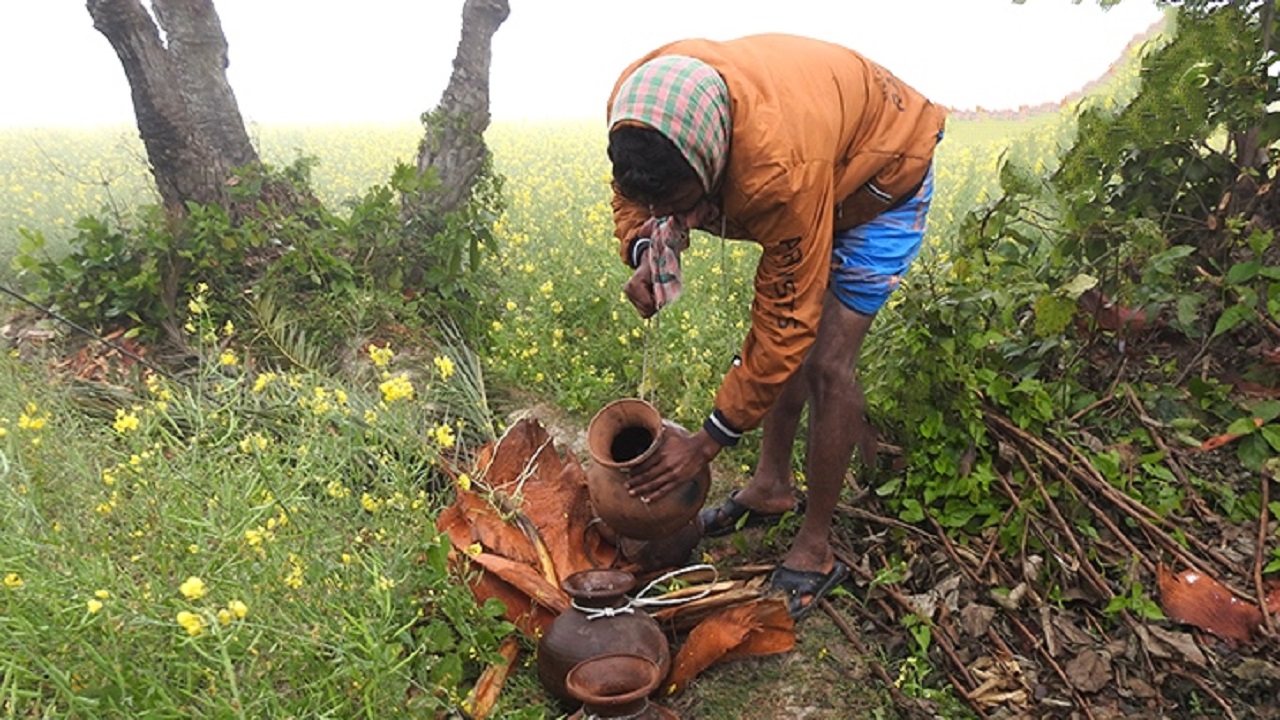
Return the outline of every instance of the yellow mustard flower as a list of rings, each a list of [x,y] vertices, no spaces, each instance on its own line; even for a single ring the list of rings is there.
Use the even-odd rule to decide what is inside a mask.
[[[379,347],[372,344],[368,345],[368,352],[371,362],[377,367],[386,367],[394,357],[394,353],[389,342],[385,346]]]
[[[248,608],[245,603],[237,599],[233,599],[228,604],[227,608],[236,619],[243,619],[247,616]]]
[[[110,598],[111,594],[108,590],[104,589],[98,589],[94,594],[96,598],[104,600]]]
[[[25,582],[19,574],[15,572],[10,572],[4,576],[4,584],[7,588],[14,589],[18,589],[24,586]]]
[[[95,598],[87,599],[86,608],[90,614],[94,614],[100,611],[103,607],[103,602]]]
[[[455,372],[456,366],[452,359],[446,356],[434,356],[433,362],[437,369],[442,380],[448,380]]]
[[[446,449],[451,448],[455,445],[456,440],[453,428],[445,424],[437,425],[430,433],[441,447]]]
[[[229,626],[232,620],[232,616],[229,610],[224,608],[217,611],[216,616],[221,626]]]
[[[223,330],[223,335],[228,337],[233,335],[235,331],[235,327],[232,321],[228,320],[224,325]]]
[[[219,358],[220,364],[224,366],[234,366],[238,364],[239,360],[235,352],[230,349],[225,349],[221,354]]]
[[[405,374],[402,373],[380,384],[379,388],[381,392],[385,402],[390,403],[402,399],[411,399],[414,397],[415,389],[412,383]]]
[[[189,635],[193,637],[201,635],[204,631],[205,627],[205,621],[198,615],[188,611],[179,611],[176,616],[176,621]]]
[[[195,600],[204,597],[207,592],[207,588],[202,579],[196,576],[190,576],[180,585],[179,589],[183,596],[190,600]]]
[[[276,373],[272,372],[266,372],[256,376],[252,390],[255,393],[262,393],[267,387],[267,386],[277,379]]]
[[[137,429],[139,426],[139,418],[134,412],[126,410],[122,408],[116,408],[115,419],[113,423],[113,427],[117,433],[124,434]]]
[[[37,416],[39,409],[33,402],[26,405],[25,411],[20,414],[18,424],[19,428],[37,431],[43,429],[47,421],[47,416]]]

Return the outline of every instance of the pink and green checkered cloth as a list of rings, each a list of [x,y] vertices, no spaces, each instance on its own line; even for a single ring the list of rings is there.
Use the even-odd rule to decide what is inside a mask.
[[[706,63],[691,57],[673,55],[657,57],[642,64],[625,79],[616,94],[610,113],[610,122],[614,125],[623,120],[637,121],[657,130],[673,142],[699,177],[706,193],[710,194],[716,187],[727,163],[731,125],[729,92],[723,78]],[[716,206],[705,200],[689,212],[676,216],[652,218],[641,228],[641,236],[652,241],[647,257],[652,280],[656,305],[659,309],[675,301],[681,293],[682,284],[679,254],[688,246],[688,230],[718,214]]]
[[[656,129],[673,142],[698,175],[708,193],[713,190],[727,162],[731,124],[728,88],[719,74],[705,62],[686,56],[672,55],[657,57],[642,64],[625,79],[616,93],[610,114],[612,125],[624,120],[637,121]]]

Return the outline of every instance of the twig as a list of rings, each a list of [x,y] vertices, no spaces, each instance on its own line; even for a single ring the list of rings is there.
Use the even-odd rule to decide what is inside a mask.
[[[964,691],[963,687],[957,678],[948,670],[943,669],[951,685],[960,690],[960,696],[980,718],[986,718],[988,717],[981,705],[976,698],[978,687],[970,691]]]
[[[1091,403],[1087,406],[1069,417],[1068,422],[1072,424],[1076,423],[1084,416],[1096,409],[1102,406],[1114,401],[1114,395],[1110,393]]]
[[[1170,670],[1171,674],[1190,680],[1208,695],[1214,699],[1223,709],[1226,715],[1229,720],[1236,720],[1236,717],[1230,704],[1203,679],[1194,675],[1181,670],[1175,667]]]
[[[1254,572],[1254,580],[1257,593],[1258,603],[1262,611],[1263,623],[1268,634],[1274,635],[1275,631],[1268,606],[1267,597],[1262,575],[1264,556],[1269,518],[1269,490],[1270,480],[1265,472],[1261,474],[1261,505],[1255,553]]]
[[[1147,413],[1141,402],[1134,392],[1131,386],[1126,385],[1125,390],[1127,398],[1134,409],[1140,421],[1146,428],[1150,436],[1157,447],[1163,454],[1166,464],[1174,475],[1179,481],[1201,520],[1205,519],[1204,503],[1198,492],[1190,482],[1184,470],[1174,455],[1172,450],[1164,441],[1157,429],[1157,424]]]
[[[978,567],[975,572],[981,578],[987,566],[990,562],[999,543],[998,538],[990,542]],[[1007,481],[1001,477],[1002,482],[1011,494],[1012,503],[1002,518],[1001,526],[1006,525],[1014,512],[1021,509],[1019,500],[1012,493],[1012,489],[1008,487]]]
[[[1061,514],[1038,474],[1033,470],[1023,453],[1015,449],[1015,454],[1029,477],[1035,484],[1055,522],[1066,537],[1086,575],[1103,597],[1109,600],[1113,597],[1113,593],[1106,581],[1093,566],[1075,534],[1071,529],[1070,525]]]
[[[1031,519],[1039,519],[1039,515],[1032,509],[1025,508],[1018,493],[1014,490],[1009,480],[1003,473],[996,469],[994,471],[1002,487],[1010,498],[1013,509],[1023,512],[1027,519],[1024,523],[1024,529],[1020,549],[1021,558],[1025,563],[1027,531],[1032,527]],[[1042,536],[1038,528],[1034,530],[1044,543],[1046,548],[1052,549],[1055,545]],[[993,550],[998,543],[993,542],[989,550]],[[985,557],[983,566],[984,568],[987,561]],[[1010,575],[1006,571],[1005,576]]]
[[[1164,517],[1110,485],[1088,461],[1076,447],[1067,443],[1071,456],[1070,460],[1050,444],[1025,432],[997,412],[988,409],[987,417],[1001,429],[1040,451],[1059,466],[1064,467],[1098,493],[1111,502],[1148,532],[1160,546],[1189,567],[1204,572],[1208,563],[1192,557],[1180,544],[1158,525],[1168,523],[1169,519]],[[1216,552],[1209,551],[1192,533],[1186,533],[1187,540],[1231,571],[1242,576],[1248,575],[1245,571]],[[1241,598],[1250,595],[1232,587],[1228,581],[1223,580],[1222,584]]]
[[[1093,514],[1106,528],[1125,548],[1132,556],[1137,557],[1153,575],[1156,571],[1156,566],[1135,546],[1126,533],[1121,530],[1102,509],[1097,506],[1068,476],[1051,463],[1046,463],[1045,467],[1070,489],[1090,510]]]
[[[945,551],[951,559],[953,563],[961,569],[978,588],[981,588],[984,584],[970,566],[959,556],[945,530],[936,520],[931,514],[926,511],[925,515],[933,527]]]
[[[1037,652],[1058,676],[1071,693],[1076,704],[1084,713],[1086,717],[1092,720],[1094,716],[1089,706],[1071,682],[1063,669],[1045,649],[1036,636],[1012,613],[1007,616],[1023,636],[1025,641]],[[1014,655],[994,631],[989,628],[988,635],[995,638],[998,643],[1003,646],[1004,651]]]
[[[920,620],[928,625],[931,631],[933,640],[952,663],[962,674],[969,688],[960,688],[966,693],[978,685],[964,664],[959,658],[951,642],[941,630],[938,624],[931,618],[922,616],[909,600],[895,584],[885,584],[880,586],[902,609],[911,614],[915,614]],[[839,560],[849,566],[848,560],[840,552],[832,549]]]
[[[916,527],[893,518],[885,517],[851,505],[841,503],[836,505],[836,511],[844,515],[861,519],[902,530],[923,539],[932,540],[932,536]]]
[[[848,624],[844,617],[838,613],[827,598],[823,598],[818,601],[820,606],[851,644],[859,655],[866,659],[872,670],[881,681],[897,705],[904,708],[916,706],[916,701],[905,696],[882,665],[875,660],[867,647]]]

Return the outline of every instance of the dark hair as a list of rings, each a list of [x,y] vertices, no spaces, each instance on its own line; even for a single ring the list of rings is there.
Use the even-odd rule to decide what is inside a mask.
[[[662,201],[681,184],[700,179],[673,142],[657,130],[646,127],[624,125],[613,129],[609,134],[608,155],[613,165],[613,178],[622,195],[634,201],[654,204]]]

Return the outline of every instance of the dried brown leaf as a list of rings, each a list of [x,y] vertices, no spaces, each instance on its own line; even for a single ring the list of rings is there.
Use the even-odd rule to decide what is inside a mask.
[[[766,597],[722,609],[699,623],[690,633],[678,652],[664,686],[666,694],[674,694],[685,688],[696,676],[715,663],[725,659],[790,651],[795,642],[793,623],[781,598]]]
[[[1220,637],[1234,641],[1249,642],[1262,620],[1261,611],[1258,607],[1238,599],[1224,586],[1212,578],[1196,571],[1188,570],[1175,575],[1162,564],[1158,567],[1157,578],[1161,596],[1161,606],[1166,615],[1176,621],[1193,625]]]
[[[1071,685],[1081,692],[1096,692],[1106,686],[1112,678],[1112,669],[1110,656],[1091,649],[1085,649],[1065,664],[1063,669]]]

